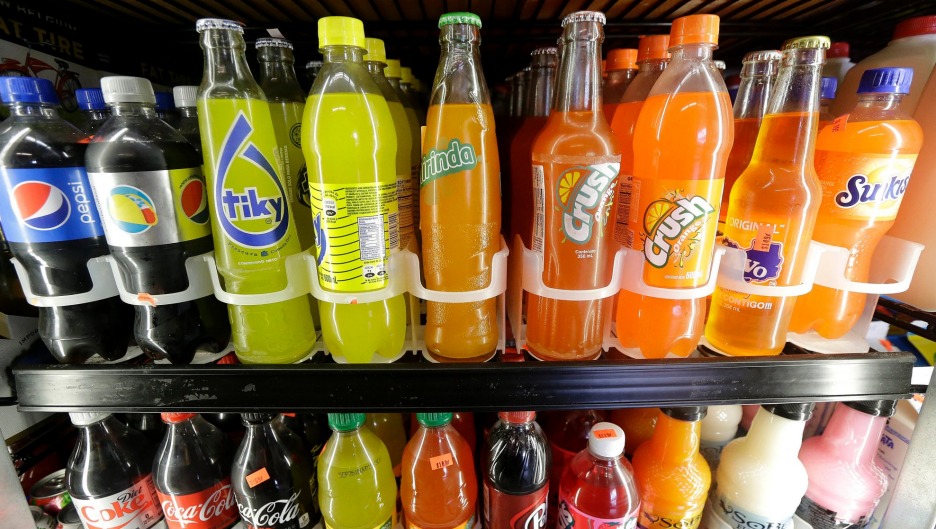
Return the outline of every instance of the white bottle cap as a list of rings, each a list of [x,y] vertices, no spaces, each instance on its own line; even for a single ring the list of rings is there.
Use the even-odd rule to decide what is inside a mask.
[[[592,426],[589,436],[588,443],[588,449],[593,455],[606,458],[615,458],[621,456],[625,447],[625,435],[623,430],[615,424],[607,422],[601,422]]]
[[[726,436],[730,439],[734,437],[742,418],[743,410],[742,405],[720,405],[716,406],[709,406],[707,415],[701,421],[701,438],[706,440],[711,439],[718,439]]]
[[[110,76],[101,79],[101,88],[105,102],[109,104],[123,102],[156,104],[156,100],[154,90],[149,80],[143,78],[124,76]]]
[[[93,412],[91,413],[69,413],[71,421],[75,426],[86,426],[103,420],[112,414],[104,412]]]
[[[173,87],[173,94],[175,106],[179,108],[190,107],[196,107],[197,86],[187,85],[182,86],[177,86]]]

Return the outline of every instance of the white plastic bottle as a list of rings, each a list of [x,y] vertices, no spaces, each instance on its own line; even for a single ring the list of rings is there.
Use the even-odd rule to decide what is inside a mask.
[[[700,452],[709,464],[714,481],[723,448],[736,437],[742,417],[742,405],[723,405],[721,406],[709,406],[707,415],[701,420],[701,433]]]
[[[848,42],[832,42],[830,47],[827,51],[826,62],[822,70],[822,77],[836,77],[838,85],[843,83],[846,73],[856,65],[850,59],[849,55],[850,51],[850,47]]]

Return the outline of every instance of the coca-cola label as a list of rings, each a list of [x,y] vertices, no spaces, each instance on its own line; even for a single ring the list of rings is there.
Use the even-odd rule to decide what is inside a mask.
[[[72,499],[80,518],[86,529],[146,529],[157,523],[162,517],[162,513],[156,500],[156,491],[151,473],[139,480],[130,487],[110,496],[93,499],[83,499],[73,496]]]
[[[538,490],[529,494],[517,495],[505,493],[498,490],[489,483],[485,481],[483,490],[485,525],[485,529],[541,529],[546,528],[548,481]]]
[[[271,501],[255,508],[238,500],[237,505],[242,519],[249,529],[265,529],[269,528],[284,529],[301,529],[307,527],[310,522],[310,515],[305,507],[299,501],[300,492],[295,492],[288,498]]]
[[[624,517],[610,519],[597,517],[589,515],[578,509],[570,499],[562,493],[559,498],[557,521],[556,529],[634,529],[637,524],[638,509],[636,507]]]
[[[158,491],[158,495],[169,529],[226,529],[234,524],[237,520],[238,515],[233,492],[228,479],[200,492],[184,495],[165,494]]]

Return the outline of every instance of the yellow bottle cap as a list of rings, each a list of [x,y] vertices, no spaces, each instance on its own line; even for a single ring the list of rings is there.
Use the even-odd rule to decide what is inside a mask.
[[[366,45],[363,24],[361,20],[355,18],[338,16],[323,17],[319,19],[318,24],[319,47],[320,49],[330,46],[353,46],[365,49]]]
[[[408,67],[401,67],[401,79],[403,83],[408,84],[412,84],[414,77],[410,68]]]
[[[807,36],[790,39],[783,43],[782,50],[812,48],[825,49],[829,49],[831,45],[831,41],[829,37],[825,36]]]
[[[391,59],[387,59],[386,62],[387,66],[385,69],[385,76],[388,78],[392,78],[401,79],[401,68],[399,60]]]
[[[365,38],[366,46],[366,51],[367,53],[363,60],[369,61],[386,63],[387,62],[384,42],[380,39],[372,38]]]

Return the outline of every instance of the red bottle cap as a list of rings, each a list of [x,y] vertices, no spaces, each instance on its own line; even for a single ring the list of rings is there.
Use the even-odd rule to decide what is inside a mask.
[[[614,49],[609,51],[607,57],[607,70],[610,71],[619,70],[636,69],[636,65],[638,50],[634,49]]]
[[[718,15],[705,14],[701,15],[691,15],[678,18],[673,21],[670,36],[670,47],[688,44],[697,44],[701,43],[714,44],[718,44],[719,24],[720,19]]]
[[[190,419],[198,415],[194,413],[161,413],[161,418],[163,422],[171,424],[176,423],[182,422]]]
[[[827,58],[833,58],[842,57],[847,58],[849,57],[850,47],[848,42],[832,42],[826,54]]]
[[[500,412],[498,415],[501,420],[508,423],[520,424],[534,421],[537,414],[533,411],[520,411],[518,412]]]
[[[936,34],[936,16],[923,16],[907,19],[902,21],[896,26],[893,37],[893,40],[907,37],[930,34]]]
[[[668,52],[670,35],[649,35],[640,37],[638,48],[637,62],[654,59],[667,59],[671,56]]]

